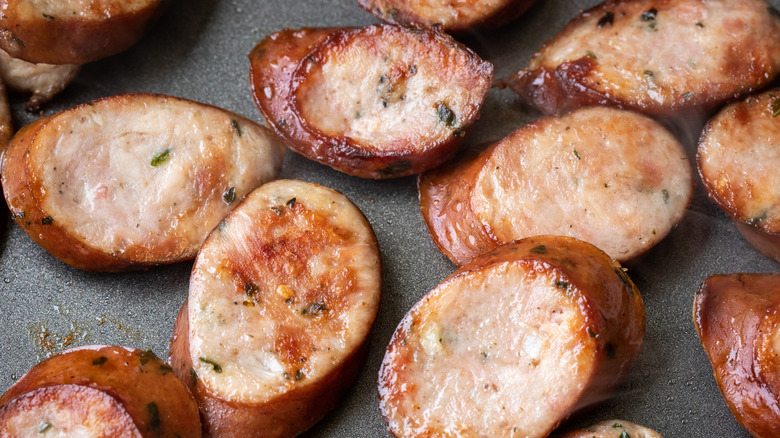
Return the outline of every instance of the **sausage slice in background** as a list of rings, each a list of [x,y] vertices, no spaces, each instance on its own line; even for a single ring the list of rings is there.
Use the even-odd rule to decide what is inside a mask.
[[[406,176],[435,167],[452,155],[479,114],[493,77],[493,66],[448,35],[436,30],[410,29],[394,25],[373,25],[360,28],[286,30],[265,38],[251,53],[251,82],[254,99],[267,123],[290,143],[291,148],[302,155],[351,175],[377,179]]]
[[[697,333],[711,363],[718,386],[729,408],[739,423],[754,437],[765,438],[780,436],[780,352],[780,274],[730,274],[709,276],[702,284],[693,304],[693,317]]]
[[[780,176],[777,171],[780,160],[780,89],[773,89],[727,106],[709,120],[700,137],[697,155],[698,170],[705,188],[711,200],[721,208],[733,221],[737,228],[750,243],[765,255],[780,261]]]
[[[634,109],[653,114],[666,115],[695,108],[711,109],[718,104],[764,87],[776,77],[780,69],[780,14],[764,0],[729,1],[725,0],[674,0],[666,1],[644,0],[608,0],[591,9],[581,13],[534,55],[528,67],[502,81],[501,85],[509,87],[529,103],[545,113],[552,114],[583,106],[604,104]]]
[[[551,438],[664,438],[661,434],[653,430],[637,424],[623,420],[615,419],[610,420],[604,420],[590,426],[575,430],[565,432],[565,433],[551,435]]]
[[[628,111],[604,107],[593,107],[579,110],[565,116],[543,118],[517,130],[473,158],[465,158],[420,176],[418,184],[422,215],[437,247],[457,265],[462,265],[478,255],[498,245],[526,237],[545,234],[566,235],[590,242],[617,260],[624,261],[637,257],[662,240],[684,215],[693,193],[693,172],[684,150],[675,138],[658,123],[647,117]]]
[[[169,96],[145,94],[130,94],[110,97],[78,106],[27,125],[15,135],[3,160],[2,186],[13,218],[31,238],[53,255],[69,265],[85,270],[114,271],[151,266],[194,258],[199,247],[213,227],[251,190],[278,176],[281,169],[284,147],[272,132],[248,119],[212,106]]]
[[[116,346],[97,345],[76,348],[51,357],[33,367],[0,397],[0,435],[17,437],[52,436],[138,437],[201,437],[201,429],[197,406],[192,396],[170,367],[151,352]]]
[[[381,260],[373,230],[359,209],[340,193],[318,185],[290,180],[267,183],[251,193],[211,234],[198,254],[191,278],[189,295],[177,318],[170,350],[172,366],[198,400],[207,433],[215,437],[293,437],[305,431],[332,409],[358,375],[366,356],[368,336],[378,311],[382,281]]]
[[[408,0],[358,0],[360,7],[384,21],[389,23],[430,27],[439,25],[445,31],[461,31],[477,27],[498,27],[508,23],[518,17],[533,4],[536,0],[484,0],[465,2],[455,2],[443,0],[436,0],[423,2]]]
[[[379,374],[380,410],[393,436],[406,438],[440,436],[504,436],[545,437],[575,411],[605,399],[625,377],[642,347],[645,333],[645,312],[639,292],[617,263],[593,245],[568,237],[556,236],[537,236],[502,246],[462,267],[422,298],[400,322],[390,341]]]
[[[32,63],[12,57],[0,49],[0,76],[12,91],[31,94],[26,106],[27,111],[33,112],[39,110],[40,106],[52,99],[55,95],[65,89],[76,76],[80,70],[81,66],[76,64],[69,64],[57,65],[37,63]]]
[[[85,64],[124,51],[136,43],[155,20],[163,11],[169,0],[133,0],[129,1],[107,0],[94,0],[87,2],[80,0],[41,1],[33,0],[0,0],[0,48],[12,56],[33,63],[62,64]]]

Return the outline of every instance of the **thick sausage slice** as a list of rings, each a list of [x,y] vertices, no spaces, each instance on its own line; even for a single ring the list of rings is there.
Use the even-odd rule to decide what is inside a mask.
[[[289,141],[292,149],[310,158],[352,175],[380,179],[414,174],[438,165],[454,152],[479,113],[492,80],[493,66],[441,31],[402,28],[394,25],[373,25],[361,28],[286,30],[266,38],[250,53],[253,96],[265,119],[278,133]]]
[[[35,63],[31,63],[12,57],[0,49],[0,76],[11,90],[31,94],[26,107],[29,112],[37,111],[41,105],[47,102],[64,89],[77,75],[81,67],[80,65],[70,64],[58,65]]]
[[[727,275],[713,275],[703,282],[693,304],[693,317],[698,335],[710,361],[720,390],[733,415],[745,429],[757,438],[780,437],[780,348],[780,274],[731,274]]]
[[[0,0],[0,48],[14,57],[35,63],[62,64],[82,64],[106,57],[126,50],[140,39],[153,21],[162,13],[167,0],[64,0],[50,1],[28,0]]]
[[[253,121],[211,106],[169,96],[141,94],[115,96],[81,105],[30,124],[16,134],[3,160],[2,182],[8,204],[15,220],[31,238],[60,260],[80,269],[112,271],[192,259],[209,231],[253,189],[280,174],[284,148],[273,133]]]
[[[627,374],[642,346],[645,328],[644,308],[639,292],[620,267],[595,246],[568,237],[556,236],[538,236],[500,247],[462,267],[419,301],[400,322],[388,346],[379,374],[380,409],[393,435],[397,437],[470,436],[545,437],[574,411],[604,399]]]
[[[547,114],[587,105],[608,104],[658,114],[666,114],[698,107],[710,108],[722,102],[761,88],[770,83],[780,70],[780,14],[764,0],[729,1],[725,0],[609,0],[579,15],[535,54],[528,68],[521,70],[503,82],[531,104]]]
[[[448,0],[429,0],[425,1],[403,0],[357,0],[360,6],[383,21],[402,25],[440,26],[446,31],[460,31],[479,26],[496,27],[506,24],[525,12],[536,0],[483,0],[464,2],[455,2]]]
[[[697,156],[698,169],[704,186],[711,200],[729,215],[745,238],[760,251],[768,256],[780,261],[780,176],[777,171],[780,160],[780,89],[774,89],[725,107],[708,122],[700,138]]]
[[[580,110],[559,118],[543,118],[515,131],[476,157],[464,159],[421,176],[419,182],[421,211],[436,244],[454,263],[461,265],[481,253],[500,244],[529,236],[545,234],[568,235],[594,244],[617,260],[624,261],[642,254],[661,240],[683,216],[692,196],[693,182],[692,168],[681,145],[658,123],[636,113],[604,107],[594,107]]]
[[[664,438],[661,434],[653,430],[637,424],[623,420],[612,419],[614,420],[605,420],[584,428],[566,432],[561,434],[555,434],[550,437],[556,438]]]
[[[115,346],[87,346],[66,351],[43,361],[32,368],[0,397],[0,431],[22,428],[24,433],[15,436],[58,436],[63,436],[63,431],[72,430],[83,432],[88,436],[105,437],[113,436],[132,437],[201,437],[201,429],[197,405],[184,384],[177,378],[172,369],[151,352]]]
[[[285,180],[269,183],[257,189],[213,231],[198,254],[191,278],[189,296],[176,321],[171,347],[171,362],[179,376],[186,382],[198,401],[208,434],[217,437],[293,437],[309,428],[334,406],[359,373],[367,351],[367,338],[378,309],[381,289],[381,261],[373,231],[361,212],[346,197],[335,191],[315,184]]]

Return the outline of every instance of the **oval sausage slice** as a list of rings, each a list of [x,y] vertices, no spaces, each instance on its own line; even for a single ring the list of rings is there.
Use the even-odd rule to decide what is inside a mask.
[[[14,424],[35,428],[33,435],[62,428],[77,428],[87,420],[79,413],[84,411],[98,421],[84,425],[93,436],[115,436],[99,434],[102,429],[115,427],[127,437],[201,437],[201,429],[197,405],[185,386],[176,376],[171,368],[151,352],[122,347],[97,345],[77,348],[53,356],[34,366],[0,397],[0,424],[5,423],[2,427],[8,427]]]
[[[734,222],[744,237],[760,251],[766,255],[780,261],[780,175],[776,174],[780,162],[780,111],[780,89],[774,89],[751,97],[725,107],[707,123],[699,140],[697,162],[700,176],[709,196]]]
[[[186,381],[199,403],[206,428],[212,436],[252,437],[293,437],[307,429],[333,408],[359,372],[367,352],[367,338],[378,309],[381,289],[381,261],[373,231],[361,212],[342,194],[319,185],[289,180],[268,183],[253,192],[212,233],[199,253],[192,274],[188,299],[178,317],[171,346],[171,362],[179,376]]]
[[[478,26],[496,27],[506,24],[525,12],[536,0],[482,0],[466,2],[457,2],[442,0],[433,0],[424,2],[408,0],[358,0],[359,5],[367,11],[386,22],[404,25],[414,25],[430,27],[439,26],[446,31],[461,31]]]
[[[137,42],[149,27],[152,21],[162,13],[168,0],[93,0],[86,2],[82,0],[39,1],[35,0],[0,0],[0,48],[14,57],[35,63],[62,64],[85,64],[124,51]]]
[[[284,149],[273,133],[253,121],[211,106],[169,96],[142,94],[130,94],[111,97],[78,106],[27,125],[15,135],[3,161],[2,182],[8,204],[15,220],[31,238],[60,260],[80,269],[113,271],[192,259],[208,233],[250,190],[279,175]]]
[[[584,428],[570,431],[560,434],[555,434],[550,437],[556,438],[664,438],[661,434],[653,430],[637,424],[623,420],[614,419],[612,420],[605,420]]]
[[[693,304],[693,317],[699,337],[712,366],[714,375],[724,399],[738,422],[752,435],[759,438],[780,437],[780,352],[780,274],[731,274],[710,276],[702,284]]]
[[[580,110],[558,118],[543,118],[515,131],[475,158],[463,160],[423,175],[419,179],[420,204],[424,219],[437,245],[454,263],[461,265],[477,255],[497,245],[533,235],[549,234],[566,235],[590,242],[622,262],[642,254],[661,240],[683,216],[692,197],[693,179],[691,166],[682,147],[673,136],[655,121],[635,113],[606,107],[594,107]]]
[[[764,0],[750,0],[735,2],[723,0],[675,0],[667,1],[645,0],[608,0],[579,15],[534,55],[527,69],[521,70],[503,82],[534,106],[548,114],[587,105],[606,104],[635,109],[655,114],[667,114],[698,107],[710,108],[725,101],[761,88],[770,83],[780,70],[780,14]]]
[[[644,308],[639,292],[618,265],[594,246],[566,236],[538,236],[500,247],[462,267],[422,298],[400,322],[388,346],[379,374],[380,409],[393,436],[406,438],[441,436],[498,436],[545,437],[573,412],[604,399],[627,374],[642,346],[645,328]]]
[[[250,53],[253,96],[265,119],[298,153],[352,175],[377,179],[410,175],[436,166],[450,156],[462,142],[467,130],[478,117],[492,79],[493,65],[482,60],[472,51],[440,31],[402,28],[394,25],[374,25],[361,28],[288,30],[267,37]]]

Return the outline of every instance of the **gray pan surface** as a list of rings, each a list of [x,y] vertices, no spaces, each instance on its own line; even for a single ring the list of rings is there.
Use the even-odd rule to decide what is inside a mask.
[[[692,205],[680,225],[645,257],[626,266],[644,297],[647,313],[646,345],[631,374],[613,397],[572,422],[582,424],[615,417],[646,425],[669,437],[749,437],[733,418],[717,388],[709,363],[697,337],[691,317],[692,301],[701,281],[711,274],[742,272],[780,272],[780,266],[751,247],[738,233],[727,217],[709,201],[699,183]],[[6,389],[35,363],[66,348],[89,344],[117,344],[152,350],[162,357],[166,357],[175,315],[186,297],[191,261],[139,272],[108,274],[82,272],[61,263],[31,241],[18,226],[9,222],[0,242],[0,392]],[[357,0],[173,0],[170,8],[138,45],[119,55],[85,66],[73,84],[43,111],[50,114],[89,100],[120,93],[144,91],[168,94],[208,103],[260,120],[249,91],[247,54],[266,35],[281,29],[320,26],[358,26],[378,22],[357,6]],[[390,437],[377,408],[376,378],[386,345],[399,320],[418,299],[456,269],[435,247],[421,218],[414,177],[377,182],[348,176],[289,152],[281,176],[314,182],[337,189],[349,197],[365,213],[377,235],[383,257],[385,278],[382,307],[371,336],[369,361],[344,401],[304,436],[308,437]],[[460,39],[496,66],[496,77],[502,77],[526,65],[532,53],[581,10],[597,4],[596,0],[541,0],[521,18],[500,30],[469,35]],[[468,146],[496,140],[538,117],[509,91],[491,90],[481,117],[468,141]],[[702,121],[680,121],[677,129],[692,159]],[[38,117],[24,112],[23,97],[13,97],[14,122],[20,127]]]

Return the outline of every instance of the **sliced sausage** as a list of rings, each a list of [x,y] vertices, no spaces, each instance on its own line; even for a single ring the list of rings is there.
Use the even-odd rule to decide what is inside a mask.
[[[378,179],[410,175],[434,167],[452,155],[479,114],[492,80],[493,66],[441,31],[402,28],[394,25],[373,25],[361,28],[286,30],[265,38],[250,54],[252,91],[256,102],[266,121],[283,137],[288,140],[292,149],[307,157],[352,175]]]
[[[206,429],[214,437],[294,437],[310,427],[332,409],[358,374],[367,353],[367,338],[378,309],[382,282],[380,256],[373,231],[362,213],[342,194],[319,185],[289,180],[270,182],[253,192],[210,235],[197,257],[191,279],[189,296],[176,321],[171,346],[171,363],[198,400]]]
[[[467,158],[420,176],[419,185],[421,212],[437,246],[457,265],[462,265],[477,255],[498,245],[529,236],[544,234],[568,235],[594,244],[617,260],[624,261],[642,254],[661,240],[683,216],[692,197],[693,187],[692,168],[682,147],[671,134],[655,121],[635,113],[606,107],[594,107],[580,110],[565,116],[543,118],[515,131],[474,158]]]
[[[725,107],[707,123],[699,140],[697,159],[699,174],[710,198],[731,218],[745,238],[759,250],[766,255],[780,261],[780,175],[776,174],[780,162],[780,108],[780,89],[774,89],[748,98]]]
[[[138,437],[201,437],[201,429],[197,405],[185,386],[176,376],[171,368],[151,352],[122,347],[97,345],[72,349],[45,360],[31,369],[0,397],[0,436],[43,436]],[[69,431],[84,433],[84,435],[69,434]]]
[[[150,266],[193,258],[208,233],[251,190],[280,174],[284,148],[273,133],[250,120],[211,106],[169,96],[142,94],[115,96],[84,104],[29,124],[17,133],[4,157],[2,179],[5,195],[14,219],[31,238],[60,260],[80,269],[110,271]]]
[[[531,104],[547,114],[587,105],[606,104],[635,109],[655,114],[667,114],[699,107],[710,108],[722,102],[761,88],[770,83],[780,70],[780,14],[764,0],[729,1],[725,0],[608,0],[580,14],[534,55],[527,69],[521,70],[500,84],[509,87]]]
[[[395,437],[474,436],[545,437],[573,412],[604,399],[627,374],[643,344],[645,325],[644,307],[639,292],[617,263],[592,245],[564,236],[537,236],[500,247],[462,267],[422,298],[400,322],[389,344],[379,372],[380,410]]]
[[[74,64],[57,65],[37,63],[31,63],[12,57],[0,49],[0,76],[10,89],[14,91],[31,94],[26,107],[29,112],[37,111],[41,105],[49,101],[57,94],[66,88],[69,83],[75,78],[82,66]]]
[[[3,0],[0,4],[0,48],[14,57],[34,63],[61,64],[85,64],[124,51],[136,43],[164,9],[169,0],[93,0],[89,1],[75,0],[42,1],[34,0]]]
[[[699,337],[712,366],[714,375],[724,399],[738,422],[754,437],[765,438],[780,436],[780,352],[780,274],[731,274],[710,276],[702,284],[693,304],[693,317]]]
[[[508,23],[519,16],[531,6],[535,0],[485,0],[465,2],[456,2],[445,0],[429,0],[424,2],[409,0],[358,0],[359,5],[365,10],[386,22],[404,25],[415,25],[428,27],[439,26],[446,31],[461,31],[479,26],[490,27],[497,27]]]
[[[605,420],[584,428],[570,431],[560,434],[555,434],[551,437],[558,438],[664,438],[661,434],[653,430],[637,424],[623,420],[612,419],[614,420]]]

